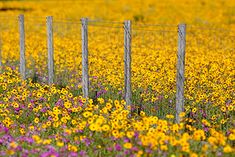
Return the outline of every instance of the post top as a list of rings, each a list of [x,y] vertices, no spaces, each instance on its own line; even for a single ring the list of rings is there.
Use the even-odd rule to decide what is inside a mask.
[[[186,24],[185,23],[181,23],[177,25],[180,27],[186,27]]]
[[[79,19],[82,21],[88,21],[88,18],[86,17]]]
[[[17,17],[21,18],[24,18],[24,14],[21,14]]]
[[[124,20],[124,23],[131,23],[131,20]]]
[[[53,16],[47,16],[46,19],[53,19]]]

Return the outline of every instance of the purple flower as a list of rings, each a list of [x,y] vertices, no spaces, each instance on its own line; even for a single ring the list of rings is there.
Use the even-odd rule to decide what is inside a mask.
[[[71,152],[68,156],[69,157],[77,157],[79,155],[75,152]]]
[[[208,127],[204,127],[204,131],[207,132],[209,131],[209,128]]]
[[[86,138],[82,140],[84,141],[82,142],[85,142],[86,146],[88,146],[92,143],[91,142],[88,138]]]
[[[134,133],[134,137],[137,138],[138,138],[139,134],[137,131]]]
[[[7,127],[4,127],[4,130],[6,134],[10,131],[9,130]]]
[[[124,142],[126,143],[130,141],[128,138],[124,138]]]
[[[82,150],[79,152],[80,157],[81,156],[85,156],[86,154],[86,152]]]
[[[53,146],[49,145],[47,145],[46,148],[49,149],[50,152],[55,152],[55,148]]]
[[[219,156],[223,156],[223,153],[221,152],[217,152],[216,155]]]
[[[47,151],[49,152],[45,152],[40,155],[40,157],[48,157],[54,155],[52,156],[59,157],[59,154],[57,152],[53,151]]]
[[[133,151],[137,151],[140,150],[136,147],[132,147],[131,150]]]
[[[4,140],[0,139],[0,144],[1,146],[4,142]]]
[[[6,156],[6,155],[5,151],[1,151],[0,154],[0,156]]]
[[[47,111],[47,107],[45,107],[41,109],[41,112],[45,113]]]
[[[30,144],[31,144],[35,141],[31,138],[26,138],[26,141]]]
[[[115,150],[117,151],[121,151],[122,149],[121,145],[117,144],[115,146]]]
[[[48,157],[52,154],[49,152],[45,152],[41,154],[40,157]]]
[[[150,149],[146,149],[146,152],[149,154],[153,153],[152,152],[152,150]]]
[[[127,155],[131,152],[129,150],[125,150],[124,153],[126,155]]]
[[[18,113],[20,110],[19,106],[18,108],[15,108],[16,113]]]
[[[228,131],[226,132],[226,136],[228,136],[232,133],[229,131]]]
[[[140,141],[137,142],[138,145],[142,145],[142,142]]]
[[[17,146],[16,150],[20,152],[22,152],[22,150],[23,150],[21,146]]]
[[[107,149],[108,151],[112,151],[113,148],[112,147],[108,147]]]

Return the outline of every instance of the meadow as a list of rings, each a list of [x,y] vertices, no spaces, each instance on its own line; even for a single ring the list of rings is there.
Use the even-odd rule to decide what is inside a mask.
[[[0,95],[0,156],[128,156],[168,156],[172,157],[181,156],[235,156],[235,65],[235,3],[231,0],[225,1],[193,0],[189,2],[185,0],[168,0],[159,2],[154,0],[126,0],[95,0],[93,1],[20,1],[0,2],[0,50],[1,54]],[[177,27],[178,23],[186,23],[185,93],[185,102],[184,111],[180,114],[182,121],[178,124],[174,123],[175,113],[176,73],[177,49]],[[133,104],[131,109],[126,109],[124,99],[123,20],[132,20],[133,24],[132,53],[132,84]],[[90,88],[89,99],[83,98],[81,79],[82,72],[81,41],[81,26],[79,19],[87,16],[91,20],[88,24],[88,35]],[[49,15],[53,16],[55,75],[55,83],[50,87],[47,83],[47,56],[46,19]],[[17,16],[23,13],[25,17],[26,49],[26,71],[27,80],[22,80],[19,73],[19,37]],[[135,112],[130,116],[131,111]]]

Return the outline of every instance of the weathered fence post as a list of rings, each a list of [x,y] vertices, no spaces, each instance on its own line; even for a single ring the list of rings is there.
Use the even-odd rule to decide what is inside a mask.
[[[184,104],[184,84],[185,76],[184,78],[185,66],[185,56],[186,38],[186,26],[185,24],[181,24],[179,25],[178,26],[178,47],[177,64],[177,72],[176,87],[177,85],[176,94],[176,123],[180,123],[180,113],[183,112]]]
[[[131,22],[132,21],[128,20],[124,22],[124,64],[124,71],[125,89],[125,93],[126,109],[128,109],[132,103],[132,98],[131,81],[131,36]]]
[[[88,19],[86,18],[82,18],[81,21],[81,27],[82,43],[82,84],[83,96],[84,98],[88,98],[89,90],[89,83],[88,66],[88,25],[87,27],[88,23]]]
[[[19,15],[18,19],[19,21],[19,25],[20,41],[20,71],[21,77],[24,81],[26,78],[26,72],[25,63],[26,65],[25,56],[25,35],[24,20],[24,15]]]
[[[47,39],[48,55],[48,81],[49,85],[53,84],[54,80],[54,53],[53,38],[53,27],[52,22],[53,24],[53,17],[51,16],[49,16],[46,18],[47,22]]]

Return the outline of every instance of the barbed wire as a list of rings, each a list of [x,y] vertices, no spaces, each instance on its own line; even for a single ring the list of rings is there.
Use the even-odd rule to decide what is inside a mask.
[[[177,25],[173,25],[172,23],[172,25],[168,24],[143,24],[133,23],[133,28],[134,26],[143,27],[168,27],[177,28]]]
[[[230,30],[222,28],[216,28],[218,27],[214,28],[210,27],[206,27],[191,25],[187,25],[187,29],[191,29],[202,30],[210,30],[215,31],[228,32],[233,31],[231,30]]]
[[[226,28],[213,27],[213,25],[205,26],[205,27],[194,25],[196,24],[187,24],[187,29],[194,29],[203,30],[222,31],[229,32],[234,30],[224,29]],[[132,28],[138,29],[148,27],[164,27],[175,28],[178,26],[174,24],[141,24],[134,22],[132,22]],[[92,26],[96,25],[93,23],[102,24],[106,24],[123,25],[124,23],[125,22],[115,21],[111,21],[99,19],[88,19],[88,25],[92,25]],[[80,19],[59,18],[54,18],[54,20],[53,22],[61,23],[76,24],[81,24]],[[40,19],[44,19],[48,16],[42,16],[26,15],[25,18],[26,23],[29,20],[34,20],[42,22]],[[17,20],[19,16],[15,15],[8,15],[6,16],[0,16],[0,18],[11,19]],[[105,25],[101,25],[99,26],[103,26]],[[43,21],[44,23],[44,20]]]
[[[122,24],[123,26],[124,22],[114,21],[101,20],[97,19],[96,19],[88,19],[88,23],[105,23],[118,24]]]
[[[135,29],[137,28],[133,29],[133,31],[137,31],[148,32],[152,32],[165,33],[163,32],[167,33],[172,32],[177,33],[177,30],[173,31],[162,30],[158,30],[150,29],[152,30],[142,29]]]
[[[62,21],[54,20],[53,23],[61,24],[66,25],[80,25],[82,23],[80,22],[70,22]]]
[[[121,27],[116,26],[112,26],[104,25],[97,25],[89,24],[88,26],[96,27],[109,28],[120,28],[118,29],[122,28],[124,27],[119,26]]]

